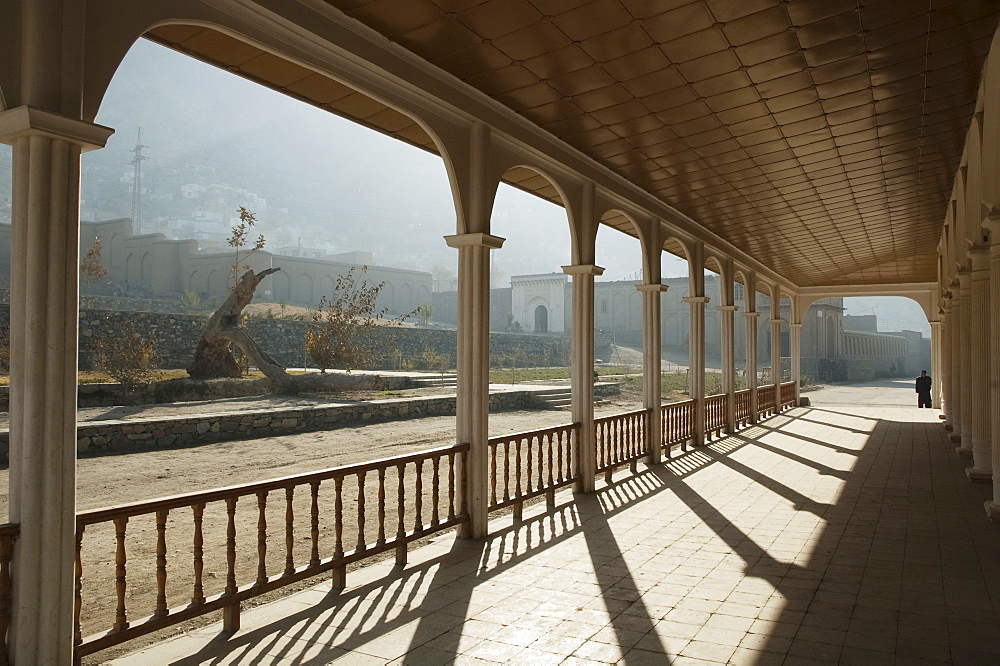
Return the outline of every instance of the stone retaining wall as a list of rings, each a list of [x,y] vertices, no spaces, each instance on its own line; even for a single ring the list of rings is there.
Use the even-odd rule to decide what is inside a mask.
[[[162,447],[193,446],[229,440],[243,440],[331,429],[351,424],[370,423],[455,414],[456,397],[452,395],[396,399],[341,405],[292,407],[263,410],[166,417],[154,420],[122,420],[79,423],[77,433],[77,452],[97,455],[113,452],[125,452]],[[530,391],[517,391],[490,394],[490,411],[502,411],[526,408],[530,401]],[[0,462],[8,463],[9,430],[0,430]]]

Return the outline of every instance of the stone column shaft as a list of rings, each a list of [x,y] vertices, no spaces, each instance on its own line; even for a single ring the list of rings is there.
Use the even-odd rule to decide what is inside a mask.
[[[962,374],[961,361],[958,343],[961,337],[959,329],[961,322],[961,304],[957,286],[953,288],[949,303],[948,330],[948,344],[947,395],[946,400],[948,404],[949,422],[951,433],[949,437],[952,442],[961,442],[961,394],[960,387]]]
[[[662,390],[661,379],[661,295],[667,291],[667,286],[662,284],[636,285],[636,289],[641,292],[643,304],[643,387],[644,407],[650,410],[646,439],[649,450],[648,464],[655,464],[661,462],[661,394]]]
[[[798,406],[800,401],[801,379],[801,335],[802,323],[792,323],[790,326],[790,354],[791,380],[795,382],[795,388],[794,405]]]
[[[1000,215],[995,211],[990,213],[985,225],[990,230],[991,244],[989,249],[990,261],[989,273],[990,285],[989,311],[990,361],[989,383],[990,389],[990,421],[991,459],[993,490],[993,500],[985,502],[986,513],[992,522],[1000,523]]]
[[[939,320],[935,322],[930,322],[931,328],[931,367],[930,371],[933,379],[932,388],[932,406],[937,409],[942,409],[942,384],[941,371],[943,346],[942,342],[943,334],[943,327],[941,319],[942,315],[939,314]]]
[[[695,412],[692,439],[694,445],[700,445],[704,443],[705,435],[704,431],[705,421],[705,327],[704,322],[705,306],[710,299],[704,296],[698,297],[688,297],[681,299],[690,305],[689,363],[690,389],[691,396],[695,401]]]
[[[594,265],[563,266],[563,272],[572,276],[571,380],[573,421],[581,424],[575,454],[580,478],[575,487],[578,492],[593,492],[595,486],[596,454],[594,434],[594,279],[602,274],[604,269]]]
[[[490,250],[500,248],[505,239],[483,233],[469,233],[444,237],[447,244],[459,250],[458,286],[456,440],[458,444],[468,443],[470,447],[466,468],[465,484],[460,484],[461,496],[469,512],[470,522],[462,526],[459,536],[467,538],[484,538],[488,533],[488,430],[489,384],[489,293]]]
[[[956,328],[957,338],[957,349],[959,358],[960,378],[958,389],[961,418],[961,428],[959,432],[960,444],[956,451],[960,457],[972,458],[972,428],[973,420],[972,413],[971,348],[970,315],[971,305],[971,272],[967,270],[959,271],[960,290],[959,311],[959,324]]]
[[[990,409],[989,400],[990,392],[989,365],[991,356],[989,342],[989,313],[990,309],[989,268],[989,252],[987,247],[975,247],[970,253],[973,263],[972,281],[970,292],[969,324],[970,384],[970,401],[973,466],[966,469],[967,476],[973,482],[992,482],[992,469],[990,431]]]
[[[726,433],[735,432],[736,428],[735,424],[736,420],[735,415],[736,404],[735,399],[735,316],[738,306],[718,306],[717,309],[720,313],[721,321],[721,346],[722,383],[723,391],[727,395],[726,412]]]
[[[15,545],[10,638],[12,663],[71,663],[73,651],[73,612],[75,559],[76,422],[77,392],[80,158],[82,151],[102,147],[113,130],[27,107],[19,107],[0,113],[0,140],[13,146],[10,330],[10,522],[20,523],[20,535]]]
[[[772,382],[775,386],[774,393],[774,408],[776,412],[780,411],[781,403],[780,393],[781,375],[780,329],[782,321],[779,317],[774,316],[769,321],[771,328],[771,350]],[[772,312],[774,307],[772,304]]]
[[[750,422],[755,424],[758,420],[757,372],[758,368],[758,340],[757,319],[761,313],[752,311],[743,313],[746,321],[746,377],[750,400]]]

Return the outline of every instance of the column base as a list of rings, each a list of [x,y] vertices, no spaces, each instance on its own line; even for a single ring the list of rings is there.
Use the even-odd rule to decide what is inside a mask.
[[[978,483],[993,483],[993,474],[992,469],[986,470],[980,470],[973,467],[965,468],[966,475],[971,482]]]
[[[961,434],[952,432],[949,436],[949,440],[956,443],[960,443],[962,441]]]
[[[973,453],[971,449],[967,449],[962,447],[956,447],[955,450],[956,454],[959,458],[970,459],[973,457]]]
[[[987,516],[992,523],[1000,523],[1000,506],[991,501],[985,501],[984,505]]]

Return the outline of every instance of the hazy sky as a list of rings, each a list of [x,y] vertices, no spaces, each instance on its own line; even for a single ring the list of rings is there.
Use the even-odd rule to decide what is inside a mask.
[[[411,252],[426,271],[438,263],[457,264],[457,252],[445,246],[442,236],[455,233],[454,205],[441,158],[147,41],[141,40],[133,47],[114,78],[96,121],[117,129],[107,148],[88,155],[86,159],[117,160],[125,173],[140,125],[143,143],[148,146],[149,165],[181,165],[187,161],[219,167],[220,179],[232,172],[239,185],[268,197],[268,207],[280,207],[315,218],[320,230],[343,231],[350,228],[355,246],[342,249],[375,251],[376,261],[392,265],[392,258]],[[502,250],[494,253],[494,264],[507,275],[556,271],[570,260],[569,235],[564,209],[502,184],[493,214],[493,232],[508,239]],[[598,260],[606,269],[605,279],[621,279],[641,267],[639,241],[609,228],[602,232]],[[686,275],[685,263],[668,256],[665,261],[665,276]],[[266,231],[267,213],[260,215]]]

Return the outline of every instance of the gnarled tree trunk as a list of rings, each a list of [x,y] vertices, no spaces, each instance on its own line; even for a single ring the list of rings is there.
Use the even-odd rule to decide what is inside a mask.
[[[376,375],[349,375],[313,374],[294,376],[288,374],[282,366],[251,338],[240,324],[243,310],[252,300],[257,287],[264,278],[281,269],[274,267],[256,273],[250,269],[243,275],[225,301],[205,323],[192,363],[188,368],[189,375],[195,379],[238,378],[242,375],[231,351],[231,345],[235,344],[272,383],[276,391],[287,393],[310,391],[353,389],[376,389],[382,387],[382,378]]]
[[[252,300],[257,287],[264,278],[281,269],[274,267],[255,273],[252,269],[243,274],[225,301],[205,323],[192,363],[188,368],[189,375],[196,379],[237,378],[242,375],[231,351],[231,345],[235,344],[263,374],[274,382],[281,391],[291,379],[283,367],[279,364],[250,337],[240,324],[243,310]]]

